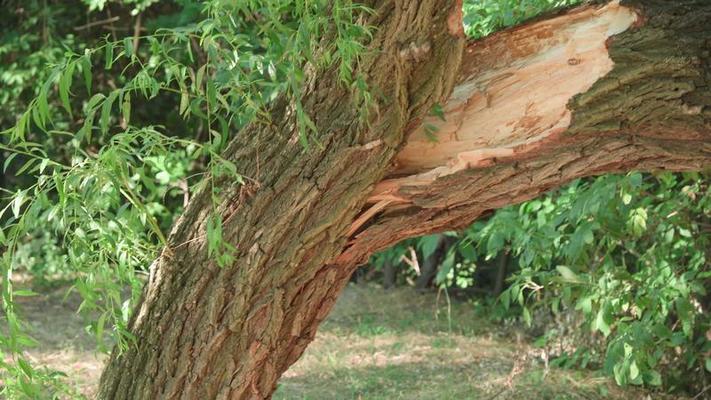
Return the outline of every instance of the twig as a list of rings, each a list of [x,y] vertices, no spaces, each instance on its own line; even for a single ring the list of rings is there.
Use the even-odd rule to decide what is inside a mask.
[[[141,23],[142,15],[140,12],[137,16],[136,21],[134,27],[133,48],[133,54],[136,54],[138,50],[140,34],[141,30]]]
[[[497,398],[497,397],[503,393],[508,389],[510,388],[506,387],[505,387],[500,390],[500,391],[496,393],[487,400],[493,400]]]
[[[118,41],[116,34],[116,29],[113,22],[111,22],[109,28],[110,31],[114,41]],[[109,18],[114,18],[111,12],[111,7],[106,7],[106,10]],[[125,129],[127,128],[123,127],[121,128]],[[118,17],[115,18],[118,20]],[[123,122],[123,118],[122,116],[122,120]]]
[[[414,248],[411,246],[409,246],[408,249],[410,253],[411,258],[407,258],[407,256],[406,255],[402,255],[400,260],[403,261],[415,270],[416,275],[420,277],[421,273],[418,260],[417,255]]]
[[[692,398],[692,400],[696,400],[697,399],[703,394],[710,389],[711,389],[711,385],[709,385],[702,389],[702,391],[700,392]]]
[[[115,22],[119,20],[119,16],[115,16],[107,19],[91,22],[84,25],[79,26],[72,28],[76,31],[84,30],[98,25],[101,25]]]

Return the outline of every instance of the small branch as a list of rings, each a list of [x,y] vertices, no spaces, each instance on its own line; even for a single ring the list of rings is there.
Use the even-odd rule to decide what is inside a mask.
[[[401,257],[401,261],[403,261],[411,267],[412,267],[418,277],[419,276],[421,275],[421,271],[419,265],[418,258],[414,248],[411,245],[408,249],[410,253],[410,258],[406,258],[408,257],[404,255]]]
[[[119,20],[119,16],[115,16],[107,19],[96,21],[72,28],[76,31],[79,31],[87,29],[95,26],[107,24],[115,22]]]
[[[115,26],[114,25],[114,21],[112,21],[109,26],[108,28],[111,32],[114,41],[117,41],[116,30]],[[111,7],[106,6],[106,10],[109,17],[110,18],[114,18],[111,12]],[[115,18],[118,20],[118,17]]]
[[[138,48],[141,29],[141,26],[142,14],[138,13],[134,26],[133,45],[133,54],[137,54]]]
[[[706,386],[703,390],[693,397],[692,400],[696,400],[697,399],[707,391],[710,389],[711,389],[711,386]]]

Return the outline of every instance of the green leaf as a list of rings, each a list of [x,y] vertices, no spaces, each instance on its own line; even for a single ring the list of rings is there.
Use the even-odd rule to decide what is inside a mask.
[[[49,110],[47,98],[54,78],[50,78],[50,79],[46,81],[40,90],[37,100],[37,104],[40,116],[42,118],[43,122],[47,120],[51,120],[51,116]]]
[[[75,138],[79,141],[88,140],[86,141],[91,141],[92,134],[92,130],[94,125],[95,111],[97,110],[93,109],[89,110],[88,114],[85,119],[84,123],[78,132],[76,133]]]
[[[591,296],[587,296],[582,298],[577,302],[577,303],[575,307],[576,310],[580,310],[586,315],[591,313],[592,309],[592,300]]]
[[[45,122],[38,107],[31,107],[30,110],[31,111],[32,119],[35,123],[40,129],[44,130],[46,129]]]
[[[621,363],[619,363],[614,365],[613,370],[614,377],[616,382],[619,386],[624,386],[627,382],[626,373],[625,375],[624,365]]]
[[[106,98],[102,93],[97,93],[90,98],[87,104],[87,108],[89,111],[89,113],[93,112],[93,111],[100,102]]]
[[[471,243],[462,243],[460,242],[457,247],[457,249],[460,255],[466,260],[472,261],[476,261],[477,259],[477,253]]]
[[[502,250],[504,246],[505,242],[505,236],[501,229],[497,229],[492,232],[487,241],[487,247],[486,245],[487,252],[487,256],[492,257]]]
[[[430,142],[436,143],[440,142],[436,134],[439,130],[440,129],[436,126],[430,123],[425,123],[424,125],[424,129],[426,137]]]
[[[43,173],[47,166],[50,160],[46,158],[43,158],[42,161],[41,161],[38,169],[39,173]]]
[[[90,94],[92,89],[92,83],[91,62],[89,52],[80,59],[82,72],[84,78],[84,82],[88,93]]]
[[[180,103],[179,110],[179,114],[185,118],[186,116],[187,118],[187,113],[190,102],[189,94],[188,94],[187,90],[182,90],[181,93]]]
[[[635,236],[640,237],[647,229],[647,220],[648,216],[647,211],[645,208],[640,207],[635,209],[630,213],[630,217],[628,221],[628,226]]]
[[[22,205],[26,199],[26,195],[24,191],[18,191],[14,197],[12,202],[11,209],[12,213],[15,218],[19,218],[21,210]]]
[[[216,88],[214,83],[212,80],[208,80],[207,83],[207,96],[209,109],[213,112],[215,111],[217,107],[216,92]]]
[[[565,281],[573,283],[581,283],[584,281],[568,267],[563,265],[558,265],[556,268],[557,272],[558,271]]]
[[[435,279],[436,283],[443,283],[445,282],[450,271],[453,269],[455,260],[455,252],[449,252],[441,264]]]
[[[506,290],[501,293],[499,299],[504,307],[505,310],[508,310],[510,306],[511,302],[511,295],[510,290]]]
[[[633,360],[630,365],[629,370],[629,376],[631,381],[635,380],[640,376],[640,372],[638,367],[635,361]]]
[[[684,297],[676,298],[675,304],[679,320],[682,322],[682,329],[685,335],[690,339],[693,335],[693,330],[694,308],[689,299]]]
[[[11,153],[5,160],[3,164],[3,173],[6,173],[9,166],[14,159],[18,154],[19,153]]]
[[[130,37],[125,37],[123,40],[123,44],[125,53],[128,58],[132,58],[133,52],[133,45],[132,38]]]
[[[119,94],[119,91],[113,91],[104,102],[102,106],[101,114],[100,119],[100,128],[102,133],[107,134],[110,120],[110,116],[113,103]]]
[[[214,215],[208,218],[206,229],[206,233],[208,246],[208,257],[210,257],[218,252],[220,248],[222,241],[222,220],[220,215]]]
[[[605,337],[609,336],[611,332],[610,326],[608,322],[610,317],[607,314],[606,309],[607,309],[606,305],[602,305],[598,311],[594,324],[594,328],[602,332]]]
[[[422,255],[425,259],[432,255],[438,246],[440,238],[440,235],[430,235],[420,238],[419,243],[421,252],[422,250]]]
[[[199,68],[197,72],[195,81],[194,82],[195,88],[194,88],[197,93],[203,93],[202,84],[203,79],[206,71],[207,63]]]
[[[124,95],[122,106],[122,114],[125,124],[129,124],[130,123],[131,113],[131,100],[129,92],[125,92]]]
[[[21,358],[17,358],[17,361],[19,366],[22,371],[28,378],[32,378],[34,374],[34,371],[30,365],[24,358],[20,357]]]
[[[66,111],[72,116],[72,111],[70,102],[69,98],[71,85],[72,85],[73,75],[75,67],[75,62],[69,62],[67,65],[65,70],[60,79],[59,84],[59,93],[62,104]]]
[[[627,193],[624,193],[622,197],[622,200],[623,204],[628,205],[629,205],[632,199],[632,198],[631,194]]]
[[[644,372],[644,377],[645,375],[644,381],[648,384],[654,386],[661,386],[662,384],[662,380],[661,375],[659,372],[652,370]]]
[[[31,158],[25,161],[25,162],[16,172],[17,175],[21,175],[27,171],[29,171],[35,164],[37,159],[33,158]]]
[[[105,49],[105,69],[107,70],[111,69],[113,62],[113,43],[109,42],[107,42]]]
[[[30,115],[30,111],[28,110],[20,117],[18,122],[15,128],[13,138],[15,140],[19,139],[21,141],[26,141],[25,133],[28,126],[29,119]]]
[[[528,308],[527,307],[523,307],[522,312],[523,318],[526,324],[526,325],[530,327],[532,323],[532,317],[530,312]]]

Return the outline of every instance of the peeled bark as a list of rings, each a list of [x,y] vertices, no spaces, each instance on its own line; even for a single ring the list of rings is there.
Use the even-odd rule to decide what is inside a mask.
[[[703,0],[669,1],[655,0],[587,6],[493,35],[481,41],[466,44],[461,31],[461,2],[450,0],[377,0],[370,5],[377,11],[369,22],[378,28],[361,71],[378,94],[370,122],[362,123],[358,101],[339,84],[335,70],[311,74],[302,100],[317,126],[320,145],[304,150],[300,145],[292,106],[284,101],[274,107],[271,126],[253,125],[233,140],[224,156],[235,163],[250,182],[242,186],[222,179],[213,183],[223,191],[223,237],[239,249],[233,265],[220,268],[207,254],[205,227],[210,210],[209,193],[197,193],[176,225],[165,250],[151,268],[150,279],[129,327],[138,342],[122,355],[115,351],[100,381],[100,399],[269,399],[281,374],[302,354],[355,268],[374,252],[408,237],[465,227],[486,211],[523,201],[578,177],[630,170],[698,170],[711,165],[711,4]],[[429,116],[435,104],[444,104],[445,122]],[[428,141],[424,126],[437,125],[436,142]]]

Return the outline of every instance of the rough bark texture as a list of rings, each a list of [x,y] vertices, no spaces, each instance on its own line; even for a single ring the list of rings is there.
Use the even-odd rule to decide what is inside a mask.
[[[225,153],[251,182],[243,187],[220,181],[228,199],[222,206],[224,239],[236,245],[239,252],[234,265],[220,268],[207,255],[204,232],[210,204],[207,192],[195,196],[169,238],[169,245],[154,265],[142,301],[130,326],[138,344],[120,356],[114,353],[100,383],[100,397],[108,399],[256,399],[270,397],[279,376],[301,355],[354,269],[329,265],[329,261],[345,246],[349,229],[376,182],[383,178],[409,126],[428,112],[435,102],[444,102],[453,87],[465,40],[450,35],[448,19],[461,5],[449,0],[386,0],[372,5],[376,12],[370,23],[379,28],[370,46],[372,56],[363,62],[363,72],[383,96],[377,98],[376,118],[368,125],[361,122],[359,106],[339,83],[335,70],[312,75],[307,85],[304,106],[318,127],[320,145],[305,151],[298,142],[298,132],[289,104],[281,104],[273,110],[274,127],[254,126],[239,135]],[[425,59],[411,49],[430,48]]]
[[[358,107],[332,71],[311,74],[303,103],[317,125],[321,147],[300,148],[291,105],[283,103],[273,108],[273,127],[253,126],[234,140],[225,154],[251,180],[242,187],[226,181],[216,182],[227,199],[221,207],[225,238],[240,250],[233,265],[220,269],[207,255],[204,233],[210,202],[206,193],[196,195],[174,228],[168,246],[151,268],[151,276],[130,327],[138,343],[122,355],[114,353],[100,383],[101,399],[269,399],[281,374],[301,355],[357,265],[374,252],[407,237],[467,226],[484,212],[533,197],[577,177],[633,169],[697,170],[711,165],[711,4],[704,0],[675,1],[649,0],[624,5],[591,6],[501,33],[466,46],[459,27],[461,2],[450,0],[380,0],[370,4],[377,10],[370,22],[378,29],[362,71],[380,94],[371,124],[360,123]],[[448,131],[455,139],[428,143],[421,141],[422,121],[436,103],[445,104],[447,121],[459,121]],[[542,80],[539,74],[551,69],[560,73]],[[545,87],[556,95],[533,96]],[[528,104],[517,101],[517,96],[532,96]],[[567,40],[579,33],[591,40]]]

